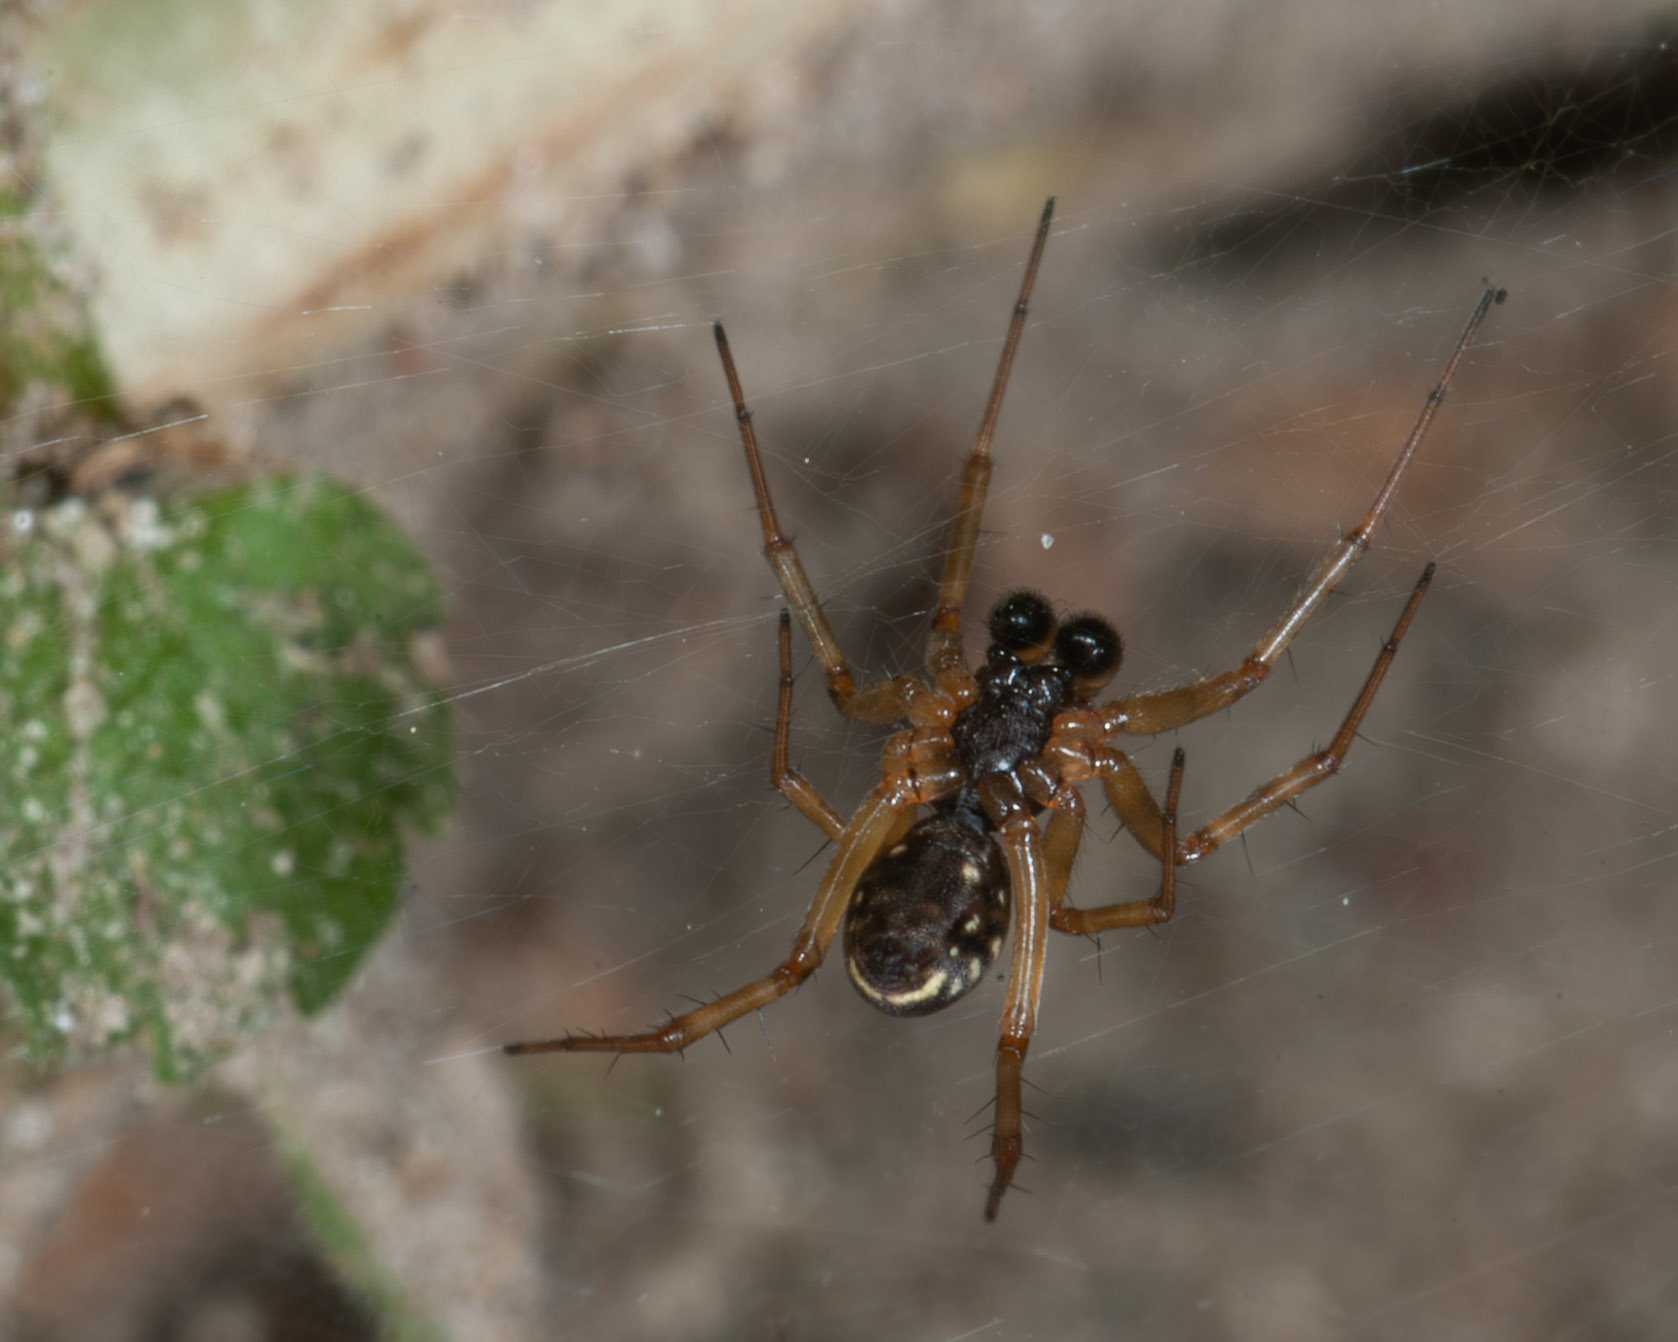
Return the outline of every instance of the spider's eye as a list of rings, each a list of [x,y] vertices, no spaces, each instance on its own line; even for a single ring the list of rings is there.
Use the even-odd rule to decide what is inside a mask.
[[[1069,621],[1061,627],[1055,641],[1056,658],[1073,674],[1075,693],[1081,698],[1088,697],[1107,683],[1117,670],[1122,654],[1122,642],[1116,631],[1105,621],[1093,615],[1083,615]]]
[[[1052,609],[1046,599],[1033,591],[1020,590],[1003,597],[992,610],[987,624],[993,644],[1029,663],[1036,661],[1046,654],[1054,638],[1056,625]]]

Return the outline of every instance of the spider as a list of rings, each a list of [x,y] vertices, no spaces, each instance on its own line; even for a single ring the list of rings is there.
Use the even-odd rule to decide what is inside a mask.
[[[917,1017],[946,1007],[975,987],[1001,952],[1013,913],[1015,942],[1000,1025],[987,1220],[994,1219],[1022,1155],[1021,1071],[1036,1023],[1049,930],[1078,935],[1167,922],[1175,911],[1176,873],[1338,770],[1435,572],[1430,562],[1416,583],[1360,692],[1331,741],[1189,835],[1176,832],[1185,752],[1174,754],[1162,808],[1114,737],[1163,733],[1229,706],[1259,686],[1296,633],[1364,553],[1488,308],[1507,294],[1491,287],[1482,295],[1416,422],[1363,519],[1315,567],[1300,592],[1237,667],[1174,688],[1093,702],[1119,669],[1122,642],[1111,624],[1092,614],[1059,621],[1044,596],[1021,590],[1003,596],[988,616],[989,647],[977,672],[969,669],[961,646],[960,619],[992,466],[991,443],[1055,208],[1052,196],[1042,211],[979,430],[965,464],[927,648],[925,678],[900,677],[857,683],[791,542],[780,529],[728,340],[719,321],[713,329],[761,519],[765,555],[820,664],[829,694],[841,714],[865,723],[908,722],[883,747],[881,777],[847,822],[789,762],[792,687],[791,618],[784,608],[779,619],[779,693],[771,768],[772,783],[835,844],[835,852],[787,958],[766,975],[643,1034],[579,1035],[505,1045],[506,1052],[678,1052],[728,1023],[789,993],[816,971],[843,923],[843,959],[849,978],[866,1000],[887,1013]],[[1088,909],[1069,904],[1065,890],[1085,824],[1079,784],[1097,779],[1124,827],[1162,867],[1156,894]]]

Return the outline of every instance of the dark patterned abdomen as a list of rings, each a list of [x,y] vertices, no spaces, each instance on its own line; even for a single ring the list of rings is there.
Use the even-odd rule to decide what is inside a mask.
[[[977,813],[956,807],[934,812],[918,822],[864,871],[852,896],[844,925],[844,957],[850,980],[870,1003],[893,1015],[924,1015],[948,1005],[976,985],[1000,952],[1009,922],[1009,879],[1006,863]]]

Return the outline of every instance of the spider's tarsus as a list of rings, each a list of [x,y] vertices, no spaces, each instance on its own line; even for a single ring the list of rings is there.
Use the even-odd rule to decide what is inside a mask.
[[[504,1054],[513,1055],[521,1055],[555,1051],[573,1051],[573,1034],[568,1031],[564,1036],[552,1039],[540,1041],[518,1041],[502,1045]]]
[[[1011,1182],[1004,1188],[999,1190],[993,1187],[990,1191],[987,1201],[984,1218],[988,1222],[995,1221],[1004,1192],[1016,1191],[1027,1196],[1034,1195],[1032,1190],[1022,1185]]]

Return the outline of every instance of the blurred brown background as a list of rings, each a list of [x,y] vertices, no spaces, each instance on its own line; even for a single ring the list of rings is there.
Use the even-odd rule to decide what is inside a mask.
[[[117,371],[138,402],[194,394],[241,450],[330,470],[360,484],[409,523],[448,581],[464,801],[452,835],[419,849],[402,925],[341,1009],[265,1041],[198,1096],[157,1095],[134,1064],[14,1082],[0,1117],[1,1276],[24,1338],[376,1336],[301,1227],[274,1148],[300,1144],[360,1220],[378,1273],[443,1335],[464,1338],[1645,1338],[1673,1316],[1678,1046],[1674,1046],[1678,767],[1671,338],[1678,69],[1659,7],[1482,4],[1355,9],[1311,1],[1284,6],[906,3],[607,7],[585,18],[545,5],[250,8],[237,23],[182,4],[119,25],[105,5],[43,7],[36,68],[50,72],[53,189],[90,254]],[[1128,641],[1123,684],[1156,688],[1234,663],[1374,491],[1483,285],[1506,286],[1376,544],[1263,688],[1231,713],[1133,751],[1158,790],[1176,741],[1187,749],[1186,822],[1198,823],[1331,735],[1422,564],[1441,570],[1342,775],[1186,875],[1177,920],[1155,931],[1055,943],[1028,1075],[1028,1162],[994,1227],[981,1222],[998,985],[922,1022],[877,1016],[834,972],[679,1060],[501,1059],[497,1044],[577,1027],[629,1031],[761,973],[781,957],[823,869],[821,836],[767,787],[777,610],[707,324],[726,318],[781,510],[850,656],[870,671],[914,670],[954,480],[982,407],[1034,218],[1051,191],[1060,206],[1003,417],[972,614],[1016,584],[1115,619]],[[843,812],[867,789],[884,734],[835,720],[801,640],[794,760]],[[1145,892],[1158,874],[1097,800],[1073,895],[1086,905]]]

